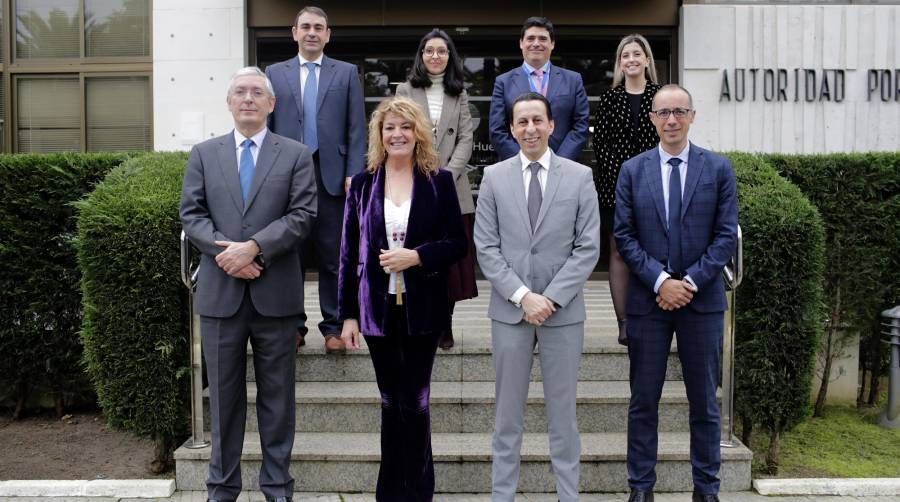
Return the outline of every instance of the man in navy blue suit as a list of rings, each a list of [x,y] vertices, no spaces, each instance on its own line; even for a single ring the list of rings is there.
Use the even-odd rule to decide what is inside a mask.
[[[738,219],[735,178],[729,160],[688,142],[688,132],[695,115],[689,91],[672,83],[661,88],[654,97],[651,115],[661,141],[657,148],[642,153],[624,163],[617,182],[614,233],[619,251],[632,273],[627,300],[631,398],[629,405],[627,463],[631,502],[652,502],[658,441],[658,409],[673,333],[677,333],[677,347],[689,404],[690,450],[694,488],[693,501],[718,502],[720,458],[720,412],[716,397],[724,316],[727,307],[722,276],[723,268],[735,251]]]
[[[266,72],[274,87],[276,100],[274,112],[269,115],[269,127],[273,132],[300,141],[308,146],[313,153],[317,186],[317,218],[311,234],[312,245],[304,247],[314,250],[318,264],[320,308],[323,318],[318,328],[325,338],[326,352],[343,351],[344,345],[340,338],[341,325],[338,321],[337,294],[337,277],[345,196],[351,177],[365,168],[366,122],[363,94],[357,66],[322,55],[331,35],[326,13],[318,7],[306,6],[298,14],[291,32],[299,48],[299,56],[267,67]],[[298,347],[304,343],[307,316],[303,311],[298,328]]]
[[[555,45],[554,25],[545,17],[531,17],[523,23],[519,44],[524,60],[523,64],[499,76],[495,81],[489,116],[490,142],[498,156],[498,161],[503,161],[518,154],[521,148],[511,134],[509,125],[512,121],[512,108],[517,97],[526,92],[537,92],[545,96],[551,105],[551,114],[554,119],[555,128],[549,140],[550,149],[558,155],[577,162],[586,143],[588,135],[589,104],[580,74],[572,71],[554,66],[549,61]]]

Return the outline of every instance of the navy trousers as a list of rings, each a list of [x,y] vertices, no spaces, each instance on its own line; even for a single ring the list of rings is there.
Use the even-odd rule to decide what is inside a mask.
[[[321,180],[321,171],[318,152],[313,155],[315,169],[317,192],[317,214],[309,236],[299,247],[304,277],[310,253],[314,253],[318,269],[318,289],[320,309],[323,319],[317,327],[323,335],[340,335],[342,326],[338,319],[338,274],[345,195],[335,196],[328,192]],[[307,316],[305,310],[300,316],[298,331],[305,335],[308,331],[306,324]]]
[[[401,306],[392,306],[389,312],[387,336],[364,336],[372,358],[382,402],[381,462],[376,489],[376,500],[380,502],[430,502],[433,497],[435,480],[432,453],[429,403],[431,375],[439,338],[435,335],[412,336],[408,334],[405,308]]]
[[[627,326],[629,343],[631,397],[628,418],[627,468],[630,488],[642,491],[652,490],[655,484],[658,440],[658,410],[673,334],[677,334],[677,347],[689,404],[690,442],[690,457],[695,490],[701,494],[717,494],[719,489],[720,451],[720,412],[716,394],[720,373],[720,359],[724,312],[697,313],[689,306],[673,311],[665,311],[655,306],[653,312],[644,316],[628,316]]]

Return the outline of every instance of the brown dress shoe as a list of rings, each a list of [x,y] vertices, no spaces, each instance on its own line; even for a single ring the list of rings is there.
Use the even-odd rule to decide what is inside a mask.
[[[440,348],[444,350],[448,350],[452,348],[455,344],[452,331],[446,331],[441,334],[439,340],[438,344]]]
[[[345,352],[345,345],[343,341],[339,335],[325,335],[325,350],[327,354],[341,352]]]

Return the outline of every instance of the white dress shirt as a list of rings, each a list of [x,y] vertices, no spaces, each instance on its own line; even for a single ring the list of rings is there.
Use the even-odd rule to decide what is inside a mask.
[[[305,89],[306,79],[308,75],[309,71],[305,63],[311,62],[316,63],[315,69],[316,73],[316,78],[317,90],[320,80],[321,66],[323,58],[323,54],[320,54],[318,58],[314,60],[306,60],[302,55],[298,55],[300,66],[300,83],[301,97],[303,92]]]
[[[538,180],[541,190],[541,194],[545,193],[551,157],[551,151],[549,147],[537,161],[542,166],[538,173]],[[522,173],[524,185],[526,201],[527,201],[532,175],[529,165],[533,162],[520,151],[519,157],[522,164]],[[509,297],[509,301],[514,304],[520,305],[522,299],[531,290],[524,285],[519,288]]]
[[[662,179],[662,185],[664,200],[664,206],[666,214],[666,220],[668,223],[669,199],[669,183],[673,167],[668,163],[670,159],[677,157],[683,162],[679,165],[680,183],[683,198],[688,167],[688,162],[690,146],[690,141],[684,149],[676,155],[672,155],[665,151],[660,145],[658,149],[660,157],[660,168]],[[666,271],[662,271],[655,282],[654,291],[658,293],[659,289],[664,281],[671,276]],[[684,277],[696,290],[697,286],[689,276]]]
[[[254,145],[250,147],[252,158],[253,158],[254,166],[256,166],[260,148],[267,132],[267,128],[263,128],[261,131],[249,138],[253,141]],[[233,132],[235,141],[237,164],[240,170],[240,158],[244,148],[241,145],[245,139],[248,139],[235,129]]]

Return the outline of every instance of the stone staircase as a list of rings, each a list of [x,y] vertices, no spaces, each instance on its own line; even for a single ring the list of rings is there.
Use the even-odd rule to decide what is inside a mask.
[[[291,468],[297,492],[370,492],[374,490],[379,458],[380,398],[367,348],[341,355],[325,355],[322,337],[312,331],[297,357],[296,394],[297,409],[296,432]],[[454,317],[455,347],[449,351],[438,351],[433,376],[431,408],[436,485],[437,492],[479,493],[490,492],[491,442],[494,408],[494,374],[491,362],[490,322],[486,316],[489,284],[479,280],[480,297],[457,305]],[[616,344],[616,324],[606,281],[590,281],[585,288],[588,315],[577,396],[577,410],[582,442],[581,491],[586,492],[622,492],[628,490],[625,463],[627,410],[629,397],[628,360],[625,348]],[[688,491],[692,490],[689,458],[688,411],[678,358],[672,350],[660,410],[660,431],[657,491]],[[550,467],[539,362],[535,360],[526,412],[519,491],[527,492],[553,492],[556,486]],[[258,490],[258,473],[261,457],[255,410],[256,389],[252,363],[248,364],[248,418],[242,463],[243,489]],[[175,453],[178,490],[205,490],[209,449],[180,448]],[[743,446],[722,449],[722,491],[737,491],[751,488],[751,452]],[[306,284],[306,303],[311,327],[320,319],[315,283]]]

